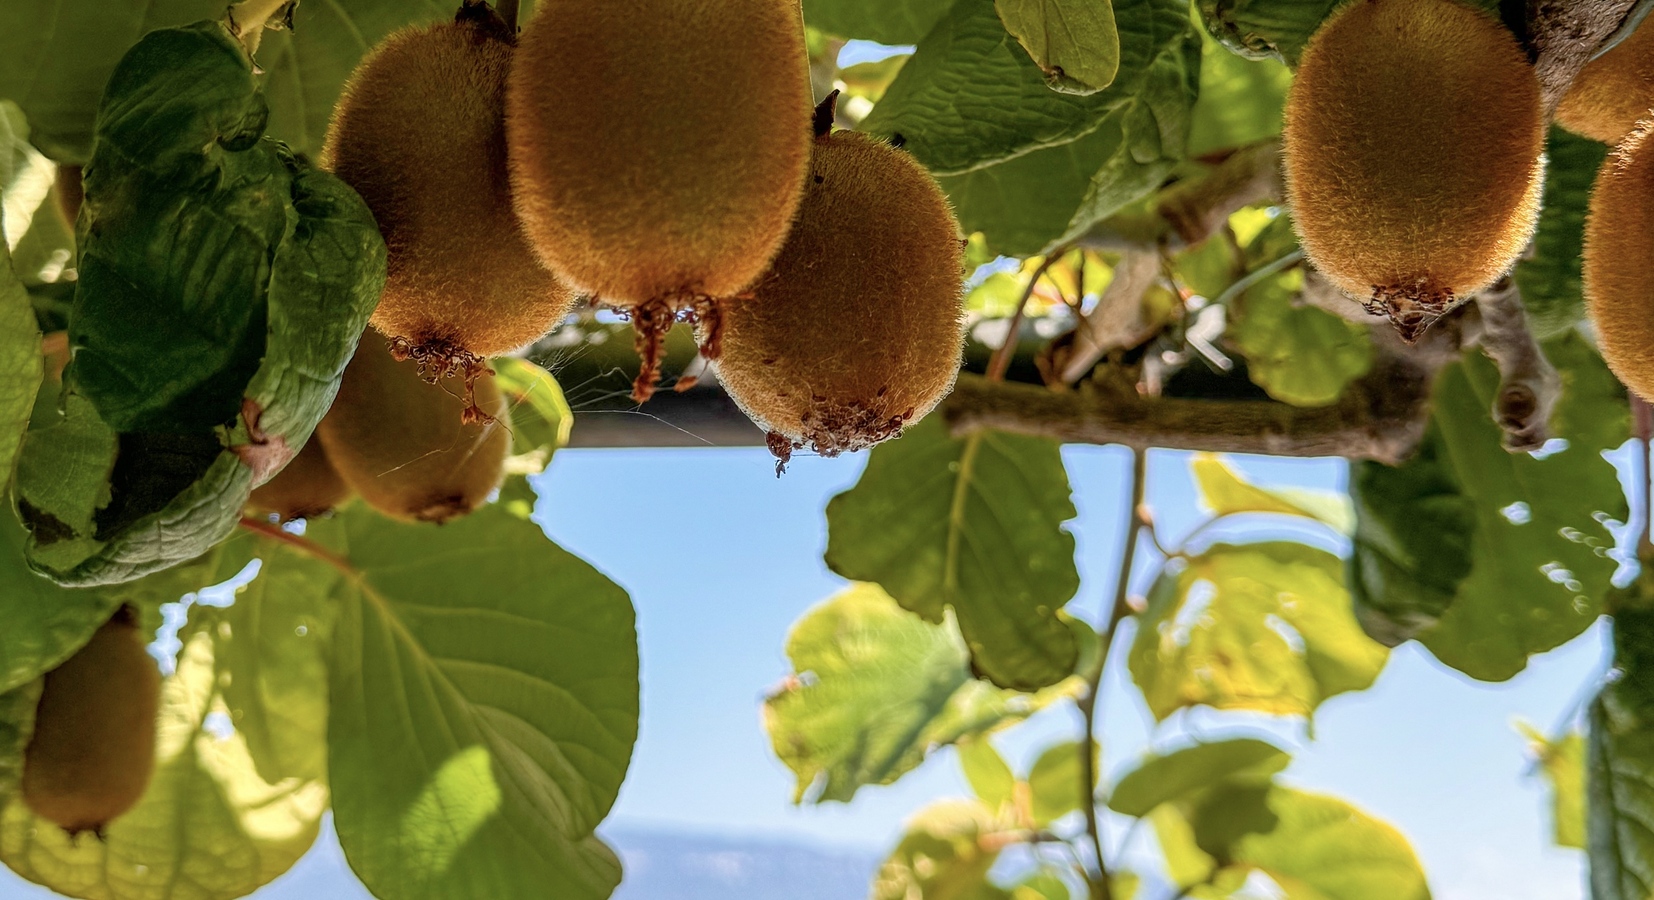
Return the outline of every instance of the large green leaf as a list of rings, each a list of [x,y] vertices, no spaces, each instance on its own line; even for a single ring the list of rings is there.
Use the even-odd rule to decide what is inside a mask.
[[[1016,38],[1044,74],[1048,85],[1059,92],[1086,95],[1107,88],[1117,76],[1120,60],[1120,42],[1111,0],[994,0],[997,12],[1007,32]]]
[[[1028,144],[1014,157],[995,162],[986,158],[971,172],[937,179],[950,196],[965,232],[984,232],[990,251],[1011,255],[1032,255],[1073,239],[1121,208],[1158,188],[1186,154],[1185,142],[1198,86],[1200,61],[1198,40],[1188,27],[1185,5],[1169,0],[1136,0],[1115,4],[1122,42],[1121,74],[1109,89],[1087,98],[1066,98],[1068,103],[1095,107],[1088,131],[1067,142]],[[1011,134],[1023,134],[1025,130],[1010,119]],[[984,111],[981,115],[1007,116],[1005,111]]]
[[[807,24],[824,32],[846,38],[868,40],[890,45],[917,44],[948,11],[955,0],[803,0],[803,13]]]
[[[1345,387],[1370,371],[1374,352],[1367,328],[1315,307],[1297,302],[1303,286],[1304,271],[1296,269],[1274,276],[1244,293],[1226,336],[1247,360],[1248,377],[1275,399],[1301,407],[1327,406],[1337,401]]]
[[[64,831],[32,814],[15,796],[0,812],[0,856],[16,873],[66,895],[97,900],[224,900],[244,896],[288,870],[312,845],[327,803],[327,788],[321,780],[295,777],[268,781],[256,771],[244,734],[222,728],[229,718],[214,660],[222,645],[212,615],[204,615],[185,630],[176,672],[164,680],[154,776],[138,805],[109,825],[104,840],[73,840]],[[315,732],[321,722],[306,723]]]
[[[812,609],[792,627],[786,646],[795,674],[764,703],[764,721],[776,755],[796,774],[795,802],[850,801],[862,785],[889,784],[922,763],[931,751],[968,737],[978,737],[1021,720],[1061,697],[1076,695],[1082,686],[1078,678],[1069,678],[1053,688],[1030,696],[1000,689],[972,677],[967,649],[952,624],[932,624],[906,613],[875,584],[856,585]]]
[[[1546,143],[1547,162],[1542,211],[1531,252],[1517,263],[1514,274],[1532,332],[1546,339],[1570,329],[1585,317],[1582,281],[1582,257],[1584,242],[1584,224],[1596,175],[1608,152],[1604,145],[1553,126]]]
[[[1286,94],[1291,81],[1290,71],[1276,59],[1248,60],[1231,53],[1209,37],[1205,37],[1202,48],[1199,95],[1193,110],[1188,152],[1193,158],[1227,149],[1241,147],[1279,136],[1282,132]]]
[[[1290,763],[1290,755],[1267,742],[1250,738],[1236,738],[1192,745],[1167,754],[1152,756],[1121,778],[1109,796],[1108,806],[1115,811],[1133,817],[1145,817],[1162,804],[1190,800],[1214,786],[1223,783],[1254,784],[1265,783]]]
[[[1585,824],[1585,735],[1580,730],[1571,730],[1553,739],[1526,722],[1517,721],[1518,730],[1528,739],[1530,748],[1551,791],[1552,840],[1559,846],[1586,849]]]
[[[1057,612],[1078,590],[1073,537],[1062,525],[1076,515],[1057,442],[985,431],[954,439],[939,416],[931,416],[898,439],[875,449],[857,486],[829,502],[827,566],[848,579],[878,583],[904,607],[938,624],[951,607],[979,672],[1000,686],[1028,690],[1055,684],[1075,671],[1079,643]]]
[[[990,839],[1005,829],[986,808],[976,801],[941,801],[921,810],[908,821],[906,834],[875,876],[869,900],[1011,900],[1011,894],[987,879],[999,855],[998,845]]]
[[[1384,666],[1388,651],[1360,632],[1343,581],[1343,561],[1323,550],[1291,542],[1266,542],[1242,545],[1218,544],[1167,569],[1153,587],[1130,653],[1129,667],[1155,717],[1163,719],[1182,708],[1198,705],[1309,717],[1326,698],[1370,686]],[[1284,633],[1283,624],[1297,635]]]
[[[1248,834],[1237,841],[1231,853],[1234,865],[1261,870],[1282,887],[1288,898],[1312,900],[1429,900],[1430,893],[1421,864],[1405,836],[1392,826],[1372,817],[1347,802],[1335,798],[1277,786],[1268,792],[1267,804],[1278,823],[1268,832]]]
[[[1621,387],[1581,337],[1573,336],[1548,342],[1546,352],[1561,373],[1565,391],[1552,422],[1552,433],[1567,442],[1566,449],[1541,457],[1506,452],[1489,413],[1500,382],[1496,367],[1477,353],[1441,373],[1434,392],[1434,421],[1443,437],[1454,475],[1476,514],[1471,571],[1437,624],[1419,638],[1442,662],[1473,677],[1491,681],[1509,679],[1525,667],[1528,656],[1554,648],[1580,634],[1599,614],[1616,562],[1607,555],[1615,540],[1606,523],[1627,518],[1626,501],[1613,467],[1600,455],[1628,438],[1628,414]]]
[[[222,0],[167,0],[114,6],[95,0],[43,0],[0,7],[0,96],[18,101],[31,120],[36,144],[59,162],[82,164],[90,157],[95,109],[105,84],[123,54],[147,32],[222,14],[226,5]],[[319,154],[329,117],[345,80],[365,51],[398,27],[453,15],[453,4],[427,0],[337,0],[328,3],[298,3],[292,34],[268,33],[258,54],[270,107],[270,133],[304,154]]]
[[[1439,429],[1431,426],[1413,456],[1398,467],[1370,461],[1353,464],[1348,487],[1357,513],[1349,566],[1349,584],[1358,618],[1367,634],[1388,646],[1397,646],[1436,624],[1456,596],[1471,570],[1477,518],[1474,500],[1462,491]]]
[[[0,483],[9,481],[44,372],[40,335],[28,294],[13,271],[4,228],[0,226]]]
[[[503,900],[550,897],[571,900],[607,897],[621,878],[618,859],[592,832],[611,808],[628,765],[638,725],[638,660],[633,610],[624,591],[585,563],[548,541],[538,527],[493,505],[447,526],[393,524],[357,506],[341,515],[348,552],[347,575],[339,581],[330,675],[329,764],[337,828],[347,859],[369,889],[385,900]]]
[[[1615,677],[1604,686],[1590,708],[1586,765],[1586,832],[1593,900],[1643,900],[1654,895],[1654,610],[1645,604],[1617,610],[1614,621]]]

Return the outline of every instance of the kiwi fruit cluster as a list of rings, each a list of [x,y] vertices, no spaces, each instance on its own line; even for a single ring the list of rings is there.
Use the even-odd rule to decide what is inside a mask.
[[[753,286],[750,299],[729,305],[722,317],[722,349],[718,376],[732,398],[767,433],[769,446],[783,468],[794,449],[807,447],[824,456],[865,448],[900,433],[904,425],[926,415],[950,390],[959,370],[965,331],[961,297],[963,262],[959,229],[945,197],[927,171],[904,152],[866,134],[830,130],[831,97],[824,103],[799,216],[770,270]]]
[[[326,458],[345,486],[378,512],[397,520],[441,523],[476,510],[501,483],[510,449],[510,433],[505,424],[507,402],[491,377],[478,380],[469,399],[459,377],[444,378],[434,385],[427,382],[416,359],[397,359],[384,341],[362,340],[345,371],[337,397],[310,443],[319,442]],[[458,411],[469,402],[479,406],[486,415],[465,421]]]
[[[1330,280],[1376,313],[1388,316],[1403,339],[1414,342],[1439,317],[1507,272],[1527,245],[1537,223],[1543,181],[1545,121],[1538,78],[1523,48],[1500,21],[1457,0],[1359,0],[1341,6],[1310,38],[1287,98],[1283,152],[1287,193],[1306,255]]]
[[[1610,145],[1617,145],[1628,136],[1640,120],[1649,117],[1654,107],[1654,28],[1644,23],[1605,53],[1590,62],[1576,77],[1558,106],[1555,116],[1557,123],[1576,133]]]
[[[161,677],[157,664],[146,652],[133,608],[122,606],[73,656],[46,674],[36,711],[33,732],[25,750],[21,784],[23,801],[30,810],[74,835],[89,831],[101,836],[107,824],[133,807],[144,794],[153,772]]]

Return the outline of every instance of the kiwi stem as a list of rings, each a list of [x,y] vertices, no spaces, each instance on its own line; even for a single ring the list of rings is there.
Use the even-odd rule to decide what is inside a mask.
[[[358,573],[348,560],[333,553],[311,541],[287,531],[282,527],[256,517],[243,515],[239,522],[240,527],[246,530],[287,545],[328,564],[352,579],[356,578]]]
[[[815,108],[812,123],[814,136],[820,138],[828,136],[831,132],[835,122],[836,112],[836,104],[840,94],[839,89],[834,89],[826,95]]]
[[[1040,280],[1052,265],[1069,251],[1066,247],[1050,253],[1038,266],[1027,283],[1019,299],[1004,340],[996,350],[986,370],[986,377],[993,382],[1002,382],[1018,342],[1017,338],[1027,305]]]
[[[227,8],[226,20],[232,33],[240,40],[250,56],[256,53],[266,24],[273,16],[296,4],[298,0],[240,0]]]

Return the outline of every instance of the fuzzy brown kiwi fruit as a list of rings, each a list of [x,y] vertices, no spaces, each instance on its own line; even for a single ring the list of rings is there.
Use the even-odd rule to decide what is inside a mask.
[[[632,395],[641,403],[658,381],[661,338],[678,318],[705,319],[715,336],[718,310],[762,274],[785,238],[803,187],[810,140],[810,92],[800,0],[633,0],[623,3],[582,0],[541,0],[521,38],[509,85],[507,127],[516,208],[537,252],[565,281],[602,303],[630,312],[642,362]],[[715,357],[719,346],[714,338],[704,351]]]
[[[824,129],[814,143],[810,174],[797,222],[769,272],[754,285],[751,298],[725,309],[718,375],[729,394],[768,435],[769,446],[783,468],[793,450],[806,447],[826,456],[862,449],[899,434],[904,426],[926,415],[950,390],[960,369],[964,333],[962,240],[949,204],[931,175],[908,154],[865,134]]]
[[[252,491],[249,501],[251,506],[261,512],[275,514],[283,522],[304,518],[312,518],[330,512],[348,499],[352,493],[330,461],[321,441],[313,436],[293,459],[274,478]],[[378,340],[370,334],[368,340]]]
[[[327,166],[356,190],[371,209],[386,240],[389,254],[386,286],[370,323],[393,341],[398,354],[417,358],[431,377],[462,372],[473,378],[482,370],[482,357],[505,353],[537,340],[555,327],[569,311],[575,296],[535,257],[512,210],[504,131],[505,89],[516,37],[486,3],[467,1],[452,22],[405,29],[390,36],[367,57],[352,76],[334,113],[323,154]]]
[[[1538,80],[1521,46],[1498,20],[1453,0],[1353,0],[1331,16],[1310,39],[1288,95],[1284,144],[1285,182],[1296,226],[1309,259],[1337,285],[1377,314],[1387,315],[1405,340],[1414,341],[1440,316],[1505,273],[1523,250],[1536,224],[1543,179],[1544,120]]]
[[[1575,133],[1612,145],[1618,144],[1636,125],[1638,121],[1649,116],[1654,108],[1654,27],[1645,22],[1608,52],[1590,62],[1577,76],[1556,110],[1556,122]]]
[[[328,457],[344,482],[372,507],[390,517],[406,521],[442,522],[474,511],[501,482],[511,439],[504,422],[508,405],[490,374],[475,381],[474,402],[488,415],[480,421],[463,422],[457,411],[464,405],[456,378],[429,385],[422,377],[416,360],[396,360],[385,341],[366,334],[345,372],[336,400],[316,430]]]
[[[1647,264],[1654,256],[1654,129],[1654,120],[1646,120],[1628,135],[1600,169],[1590,200],[1583,258],[1583,282],[1589,316],[1594,325],[1598,346],[1610,368],[1625,385],[1645,401],[1654,397],[1654,272]]]
[[[24,754],[22,797],[29,809],[74,835],[88,830],[101,835],[106,824],[136,805],[152,777],[161,678],[156,662],[146,653],[135,610],[123,606],[80,650],[46,676],[36,712],[34,730]]]

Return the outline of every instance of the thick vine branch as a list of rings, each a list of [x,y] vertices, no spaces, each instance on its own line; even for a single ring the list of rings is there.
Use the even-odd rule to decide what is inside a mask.
[[[1541,94],[1547,116],[1552,114],[1576,76],[1610,38],[1614,37],[1639,0],[1527,0],[1527,42],[1535,56],[1535,69],[1541,84]]]
[[[1204,174],[1178,182],[1164,189],[1153,213],[1136,215],[1119,215],[1103,221],[1076,242],[1087,249],[1108,251],[1169,249],[1174,251],[1197,244],[1219,231],[1234,212],[1256,203],[1277,199],[1282,195],[1280,142],[1268,141],[1239,149]]]
[[[1497,364],[1502,379],[1492,409],[1493,417],[1504,433],[1504,445],[1507,450],[1517,452],[1536,450],[1549,439],[1549,420],[1562,392],[1561,379],[1527,326],[1525,313],[1514,279],[1507,278],[1475,298],[1481,326],[1478,342],[1484,353]]]

